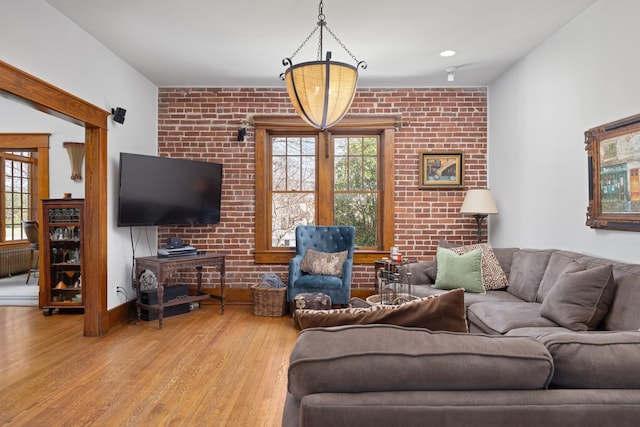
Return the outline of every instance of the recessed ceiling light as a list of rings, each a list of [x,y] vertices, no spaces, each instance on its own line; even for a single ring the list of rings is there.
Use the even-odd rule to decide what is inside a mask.
[[[440,53],[440,56],[445,57],[450,57],[455,55],[456,53],[456,51],[452,50],[445,50]]]

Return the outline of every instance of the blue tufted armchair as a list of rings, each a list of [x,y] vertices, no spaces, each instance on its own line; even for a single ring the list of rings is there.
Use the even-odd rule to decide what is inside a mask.
[[[355,235],[355,227],[351,226],[298,226],[295,231],[296,237],[296,256],[290,260],[287,295],[287,301],[291,301],[296,294],[308,292],[321,292],[330,296],[333,304],[347,304],[350,298],[350,294],[354,247]],[[342,266],[342,277],[329,275],[305,273],[301,269],[301,265],[308,248],[319,252],[332,253],[347,251],[347,256]]]

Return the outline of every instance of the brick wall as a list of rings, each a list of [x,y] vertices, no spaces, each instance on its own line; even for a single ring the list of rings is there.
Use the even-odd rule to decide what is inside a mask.
[[[350,114],[399,114],[406,123],[396,132],[395,155],[396,197],[395,244],[409,260],[425,260],[433,257],[439,238],[459,243],[474,243],[476,236],[476,227],[474,218],[460,216],[459,211],[467,188],[486,187],[487,127],[487,96],[485,88],[433,88],[429,89],[358,89]],[[160,88],[159,93],[159,155],[223,163],[222,215],[220,224],[201,227],[159,227],[159,239],[162,243],[168,236],[179,236],[198,248],[228,254],[226,269],[227,285],[232,288],[246,288],[256,283],[264,273],[276,273],[286,282],[288,265],[257,265],[253,263],[254,237],[254,203],[255,159],[253,131],[250,127],[244,142],[237,142],[237,133],[241,120],[257,115],[295,114],[284,89],[188,88]],[[419,190],[419,153],[427,150],[463,150],[465,154],[465,189]],[[353,288],[372,289],[373,265],[355,265],[353,277]]]

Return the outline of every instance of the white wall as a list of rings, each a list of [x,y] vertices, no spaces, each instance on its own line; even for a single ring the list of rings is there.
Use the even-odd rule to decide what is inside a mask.
[[[640,233],[591,229],[585,225],[588,196],[587,159],[583,131],[599,125],[640,113],[640,66],[638,21],[640,4],[637,0],[600,0],[540,46],[489,86],[489,183],[501,214],[490,217],[490,243],[497,247],[561,248],[624,261],[639,262],[636,249],[640,243]]]
[[[119,155],[120,151],[147,154],[157,154],[157,87],[53,8],[43,0],[0,0],[0,59],[108,111],[117,106],[127,109],[124,126],[111,122],[108,134],[108,221],[107,228],[108,250],[108,309],[124,303],[125,298],[115,292],[117,286],[125,287],[132,299],[134,295],[131,287],[132,247],[128,228],[116,228]],[[22,105],[0,97],[0,132],[49,132],[53,134],[51,140],[51,197],[60,197],[65,192],[71,192],[76,196],[84,195],[83,184],[75,184],[69,179],[70,173],[68,157],[61,144],[67,140],[84,142],[84,130],[68,123],[28,109]],[[134,228],[134,239],[141,235],[136,251],[136,256],[145,256],[156,252],[156,231],[154,227],[147,229]]]

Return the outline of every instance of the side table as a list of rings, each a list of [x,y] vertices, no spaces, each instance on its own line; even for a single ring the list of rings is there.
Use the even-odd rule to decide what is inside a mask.
[[[224,314],[225,294],[225,254],[205,254],[169,257],[159,257],[155,256],[136,258],[135,270],[137,298],[137,320],[141,320],[141,309],[158,312],[159,329],[162,329],[164,307],[166,307],[213,298],[221,300],[221,314]],[[178,298],[164,303],[164,289],[172,273],[187,268],[195,268],[197,272],[197,291],[196,295]],[[139,278],[145,270],[151,271],[157,279],[157,304],[145,304],[141,302],[140,282]],[[220,275],[220,295],[212,294],[202,292],[202,266],[211,266],[217,269]]]
[[[390,260],[384,259],[374,262],[375,272],[375,287],[376,293],[368,298],[367,301],[374,304],[394,305],[409,301],[416,298],[412,294],[412,280],[410,272],[407,275],[407,280],[405,284],[401,282],[400,276],[398,268],[405,263],[401,262],[394,262]]]

